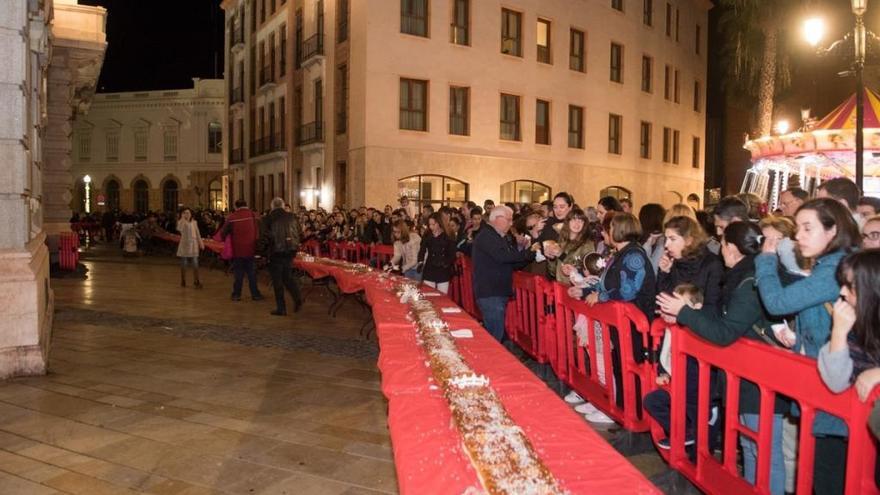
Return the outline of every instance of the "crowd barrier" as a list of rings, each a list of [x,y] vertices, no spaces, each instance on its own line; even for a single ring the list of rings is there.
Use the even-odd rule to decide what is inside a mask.
[[[59,266],[62,270],[69,271],[75,270],[78,262],[79,253],[78,249],[79,245],[79,236],[77,232],[62,232],[59,236]]]
[[[880,494],[874,480],[876,456],[875,440],[866,425],[871,408],[880,391],[876,391],[867,403],[860,401],[854,389],[835,395],[822,383],[815,360],[756,342],[741,339],[725,348],[709,343],[680,326],[672,325],[670,329],[672,337],[671,428],[668,463],[703,490],[715,494],[769,493],[770,461],[774,399],[777,393],[797,403],[800,419],[797,464],[797,493],[812,493],[815,438],[812,432],[813,419],[819,410],[844,420],[849,433],[846,461],[846,494]],[[709,433],[710,374],[713,370],[724,375],[726,381],[722,453],[720,459],[714,456],[707,441]],[[685,446],[685,428],[686,360],[689,355],[699,363],[699,382],[696,454],[693,462]],[[740,380],[748,380],[760,388],[759,428],[756,432],[740,424],[738,416]],[[757,486],[750,485],[739,473],[737,466],[737,445],[741,435],[757,442]],[[663,434],[657,429],[653,428],[655,439]]]

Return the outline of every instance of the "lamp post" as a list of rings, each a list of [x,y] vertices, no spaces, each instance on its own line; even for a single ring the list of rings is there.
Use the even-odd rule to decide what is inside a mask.
[[[85,202],[84,207],[85,213],[90,213],[91,208],[90,207],[91,197],[90,185],[92,181],[90,175],[86,175],[83,177],[84,189],[84,200]]]
[[[854,45],[853,71],[856,81],[856,98],[855,175],[855,182],[861,191],[863,189],[864,175],[864,88],[863,73],[866,55],[866,36],[870,34],[873,38],[874,35],[866,30],[863,18],[867,8],[867,0],[851,0],[852,11],[855,17],[855,25],[853,31],[842,39],[833,43],[826,49],[818,50],[820,54],[827,54],[851,37]],[[804,34],[807,41],[810,45],[816,47],[824,35],[825,27],[821,19],[813,18],[804,22]]]

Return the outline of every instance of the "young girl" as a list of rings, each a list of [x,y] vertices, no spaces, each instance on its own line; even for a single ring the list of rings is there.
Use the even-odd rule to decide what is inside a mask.
[[[198,270],[199,266],[199,253],[204,247],[199,231],[197,223],[192,217],[192,211],[188,208],[184,208],[181,212],[177,225],[177,229],[181,236],[177,252],[177,256],[181,259],[181,286],[186,287],[186,269],[189,264],[193,269],[194,284],[195,288],[202,289],[202,284],[200,283]]]
[[[394,254],[390,262],[392,267],[398,266],[403,275],[408,278],[414,280],[419,280],[419,275],[417,271],[418,259],[418,254],[420,249],[421,239],[419,235],[415,232],[410,230],[410,223],[406,220],[398,220],[394,225],[393,232],[394,242],[393,246]]]
[[[562,269],[566,265],[576,268],[582,268],[582,258],[595,250],[595,246],[589,236],[586,216],[580,208],[573,208],[561,228],[559,247],[551,250],[545,250],[545,255],[550,259],[548,263],[549,275],[557,281],[565,285],[571,285],[567,272],[571,273],[571,269]]]
[[[449,282],[452,278],[456,252],[454,240],[450,239],[444,231],[442,225],[442,221],[439,213],[433,213],[428,220],[428,229],[421,241],[421,246],[417,257],[422,266],[422,279],[425,284],[445,294],[449,291]]]

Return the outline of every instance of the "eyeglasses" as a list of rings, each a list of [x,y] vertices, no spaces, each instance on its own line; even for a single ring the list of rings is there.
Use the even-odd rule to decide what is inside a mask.
[[[875,231],[873,232],[866,232],[862,233],[862,239],[865,240],[869,240],[876,241],[880,240],[880,231]]]

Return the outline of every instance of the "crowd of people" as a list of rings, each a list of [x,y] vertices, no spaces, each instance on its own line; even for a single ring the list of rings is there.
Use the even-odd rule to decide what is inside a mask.
[[[233,277],[232,300],[240,301],[243,278],[247,275],[252,299],[262,299],[255,277],[255,257],[266,255],[276,297],[275,315],[286,315],[285,289],[293,295],[295,312],[302,303],[298,286],[290,271],[292,255],[306,241],[346,241],[393,246],[393,256],[385,268],[447,293],[459,252],[473,261],[473,292],[486,329],[498,340],[504,342],[507,303],[513,295],[512,273],[522,269],[568,286],[568,295],[592,305],[608,301],[632,302],[650,320],[660,317],[722,347],[744,338],[814,358],[823,380],[834,393],[855,387],[861,400],[868,400],[880,374],[880,199],[863,196],[853,182],[840,177],[819,185],[814,197],[798,187],[781,192],[778,209],[769,213],[760,197],[747,194],[726,197],[707,212],[684,205],[643,204],[636,213],[630,200],[604,196],[594,204],[578,204],[570,194],[561,191],[551,200],[536,204],[466,202],[458,207],[423,204],[420,208],[404,196],[396,207],[344,209],[293,210],[279,198],[273,199],[270,212],[260,215],[240,200],[230,215],[184,209],[179,218],[161,214],[132,219],[140,236],[148,242],[154,229],[177,231],[190,241],[177,252],[185,264],[197,266],[200,237],[231,238]],[[770,491],[775,495],[794,491],[798,428],[809,427],[816,437],[814,484],[816,493],[843,493],[848,433],[842,420],[819,411],[813,425],[799,425],[797,405],[778,395],[774,405]],[[717,432],[723,407],[736,407],[742,425],[757,430],[760,394],[755,384],[742,380],[738,405],[723,404],[722,381],[713,376],[710,431]],[[687,360],[686,446],[694,444],[697,418],[698,365],[694,359]],[[643,397],[645,410],[669,434],[671,397],[664,387]],[[591,422],[609,424],[612,420],[573,391],[564,398]],[[757,447],[750,438],[740,438],[745,479],[755,483]],[[665,386],[673,380],[667,340],[660,353],[657,383]],[[615,379],[621,384],[617,331],[611,333]],[[635,338],[634,359],[644,361],[650,352]],[[106,228],[116,223],[106,215],[99,221]],[[872,416],[872,428],[880,427],[880,413]],[[658,448],[670,448],[667,439]]]

